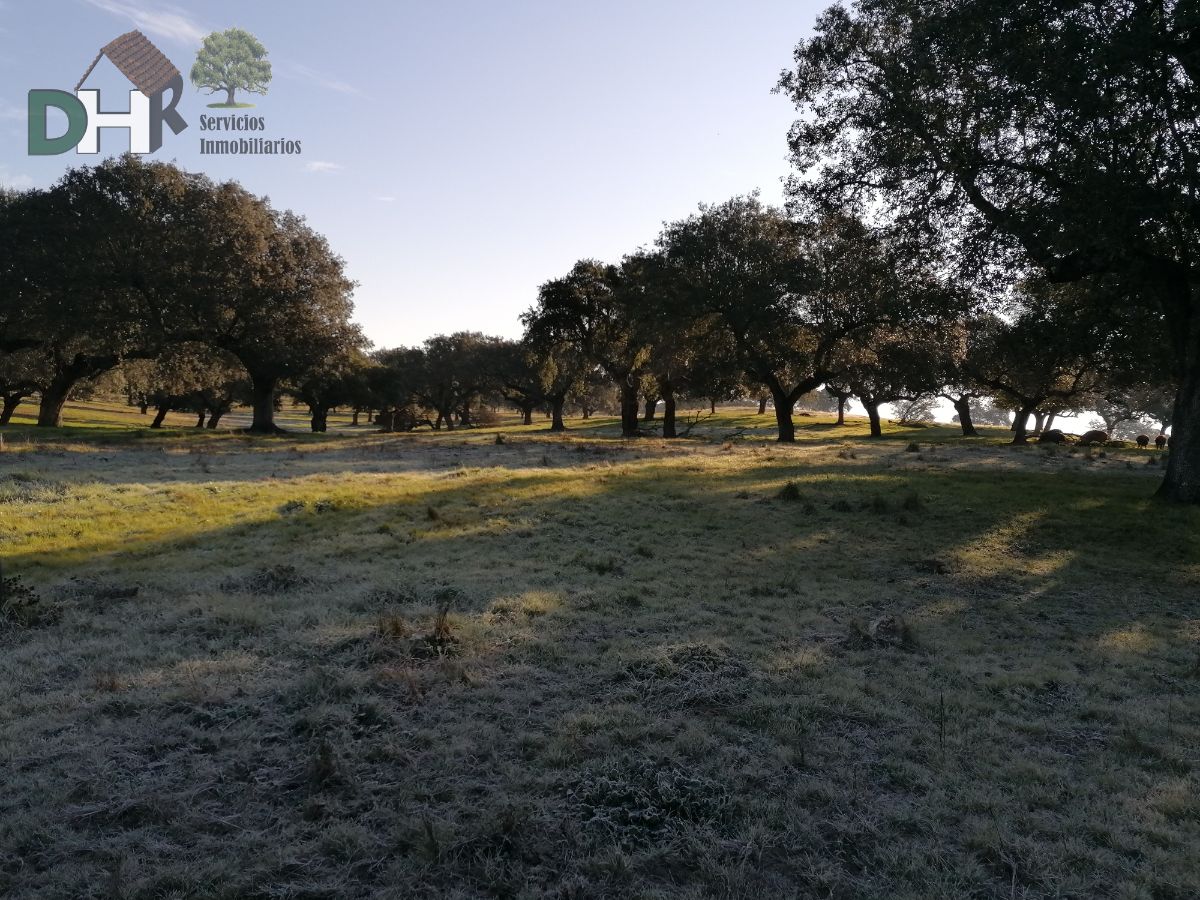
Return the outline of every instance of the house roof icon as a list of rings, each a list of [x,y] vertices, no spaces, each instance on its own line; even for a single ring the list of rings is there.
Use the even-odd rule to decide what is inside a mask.
[[[102,58],[106,57],[135,87],[149,98],[166,89],[174,79],[182,76],[172,62],[139,31],[135,30],[118,37],[101,49],[76,86],[77,92]]]

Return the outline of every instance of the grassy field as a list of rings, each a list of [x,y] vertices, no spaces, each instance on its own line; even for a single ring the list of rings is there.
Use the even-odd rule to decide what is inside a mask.
[[[872,442],[863,424],[802,417],[795,447],[770,443],[770,419],[724,411],[681,441],[620,441],[611,420],[573,423],[564,437],[521,426],[398,437],[351,429],[266,439],[183,430],[149,433],[119,406],[68,410],[73,426],[49,434],[20,422],[5,430],[0,462],[0,548],[6,572],[38,592],[0,629],[0,895],[62,897],[961,898],[1192,898],[1200,896],[1200,512],[1153,503],[1161,463],[1154,451],[1006,448],[1004,433],[965,442],[948,429],[894,429]]]

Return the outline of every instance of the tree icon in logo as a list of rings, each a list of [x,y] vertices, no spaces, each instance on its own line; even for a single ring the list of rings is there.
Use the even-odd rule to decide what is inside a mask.
[[[235,91],[240,90],[265,95],[272,76],[271,64],[267,58],[267,50],[257,38],[242,29],[232,28],[225,31],[210,34],[204,40],[190,74],[192,83],[198,88],[207,90],[210,94],[226,91],[226,102],[208,104],[210,108],[240,108],[251,107],[255,104],[235,102]]]

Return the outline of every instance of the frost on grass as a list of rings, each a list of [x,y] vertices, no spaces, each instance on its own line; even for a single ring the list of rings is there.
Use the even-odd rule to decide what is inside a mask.
[[[742,702],[755,686],[749,668],[726,649],[705,644],[686,644],[660,650],[651,656],[629,664],[618,676],[618,684],[628,689],[645,702],[667,708],[686,707],[726,707]]]
[[[69,499],[72,492],[69,485],[56,481],[20,472],[11,472],[0,476],[0,504],[34,504],[57,503]]]
[[[921,434],[951,461],[937,470],[903,451],[909,433],[870,443],[848,432],[800,429],[796,448],[721,443],[715,440],[627,446],[613,437],[523,435],[498,445],[488,433],[203,443],[219,485],[182,454],[152,453],[143,446],[21,451],[27,494],[0,507],[5,573],[66,613],[35,627],[0,626],[0,896],[552,898],[965,897],[1200,897],[1196,745],[1200,745],[1200,615],[1197,611],[1199,510],[1147,509],[1157,469],[1126,469],[1121,450],[1087,464]],[[71,485],[67,502],[44,502],[32,482]],[[790,479],[801,497],[775,499]]]
[[[8,578],[0,577],[0,626],[5,625],[22,628],[29,628],[53,624],[61,618],[61,609],[58,605],[45,600],[39,593],[16,577]]]
[[[568,798],[578,809],[585,832],[598,843],[615,844],[626,851],[643,849],[659,842],[670,842],[692,830],[709,827],[718,822],[730,805],[729,788],[721,782],[670,762],[625,756],[606,760],[582,773],[569,789]]]
[[[277,564],[256,570],[244,575],[227,578],[220,584],[223,590],[233,593],[245,593],[263,595],[276,595],[295,591],[314,586],[316,579],[300,572],[295,566],[284,564]]]

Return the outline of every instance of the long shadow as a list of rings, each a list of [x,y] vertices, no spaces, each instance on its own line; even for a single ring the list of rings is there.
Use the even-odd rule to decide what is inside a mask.
[[[503,481],[448,476],[405,502],[371,501],[324,510],[267,508],[258,519],[125,547],[119,534],[97,542],[73,563],[37,551],[8,557],[16,572],[142,583],[134,600],[71,599],[63,622],[0,636],[14,690],[26,706],[7,760],[23,780],[0,796],[0,816],[26,825],[0,835],[0,856],[23,863],[0,871],[14,891],[63,893],[84,883],[113,883],[114,860],[156,852],[138,890],[148,895],[187,882],[247,895],[392,891],[517,895],[524,884],[604,870],[606,853],[620,852],[640,885],[761,878],[760,895],[778,895],[807,845],[860,888],[868,849],[879,843],[878,869],[905,830],[878,823],[852,835],[844,811],[924,803],[926,768],[953,788],[994,775],[938,764],[887,710],[935,704],[940,691],[972,692],[977,668],[1028,665],[1037,650],[1019,642],[1026,616],[1087,679],[1107,658],[1088,649],[1113,633],[1162,630],[1195,613],[1196,511],[1152,511],[1142,496],[1145,479],[1045,473],[890,469],[877,465],[808,464],[783,457],[704,475],[654,466],[522,471]],[[384,631],[422,630],[444,587],[453,589],[460,655],[408,658]],[[821,817],[813,833],[770,824],[779,852],[760,852],[749,872],[730,859],[763,827],[748,799],[766,794],[795,804],[789,821]],[[911,651],[878,645],[855,630],[854,618],[891,610],[926,628]],[[996,694],[997,709],[1016,718],[1063,693],[1041,674]],[[817,675],[835,664],[848,680],[828,687],[814,675],[776,673],[767,662],[790,645],[818,649]],[[1087,597],[1154,576],[1158,592],[1124,604]],[[257,595],[255,578],[275,566],[293,566],[299,585]],[[977,546],[995,554],[991,571],[959,575],[955,559]],[[962,855],[961,837],[926,815],[917,829]],[[868,750],[891,741],[921,778],[904,783],[902,760],[873,761]],[[211,581],[202,590],[178,591],[180,571]],[[1142,691],[1154,665],[1127,662]],[[1004,869],[985,875],[997,893],[1015,876]],[[622,832],[592,834],[596,821],[625,823]],[[947,637],[976,629],[969,653]],[[950,599],[965,604],[938,617],[927,609]],[[677,732],[696,744],[693,758],[672,742]],[[1177,776],[1168,757],[1155,784]],[[535,596],[542,605],[522,613],[521,598]],[[1079,759],[1108,751],[1080,744]],[[1113,527],[1138,516],[1142,529]],[[1045,556],[1058,562],[1030,575]]]

